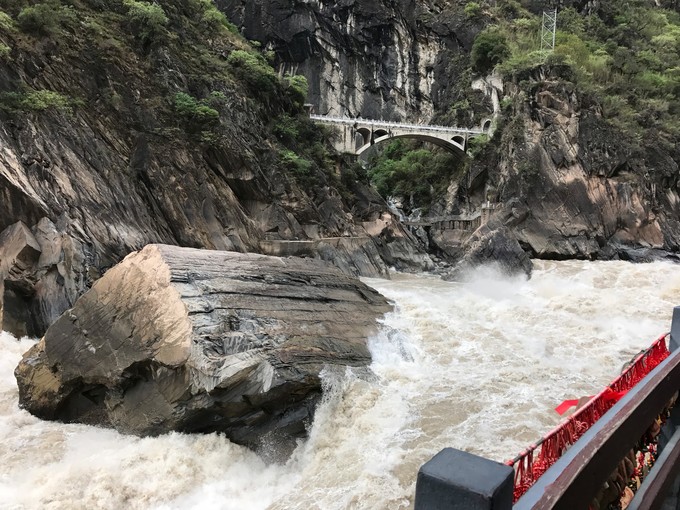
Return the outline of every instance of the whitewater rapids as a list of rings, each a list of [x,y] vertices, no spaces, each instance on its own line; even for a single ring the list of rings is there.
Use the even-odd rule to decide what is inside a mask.
[[[391,280],[364,280],[394,302],[397,310],[385,318],[382,332],[370,341],[375,377],[366,381],[351,374],[325,379],[326,393],[306,441],[300,443],[287,464],[266,464],[259,456],[217,434],[194,436],[175,434],[154,438],[135,438],[95,427],[44,422],[17,408],[18,394],[12,370],[33,341],[0,333],[0,509],[168,509],[277,510],[404,509],[412,507],[418,466],[448,445],[502,461],[510,458],[560,421],[553,408],[564,399],[594,394],[618,374],[623,364],[669,328],[673,305],[680,305],[680,267],[667,263],[636,265],[620,262],[537,262],[532,280],[500,278],[492,269],[478,270],[464,283],[448,283],[433,277],[397,275]]]

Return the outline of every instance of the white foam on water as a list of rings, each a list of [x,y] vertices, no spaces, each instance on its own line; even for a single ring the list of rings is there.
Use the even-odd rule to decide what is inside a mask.
[[[680,270],[670,263],[635,265],[622,262],[538,262],[532,280],[502,277],[492,269],[476,270],[462,283],[444,282],[434,277],[397,275],[391,280],[365,280],[396,304],[396,312],[386,315],[382,332],[370,341],[374,376],[367,377],[348,370],[345,374],[329,373],[325,379],[326,392],[306,441],[301,442],[287,463],[267,465],[256,455],[216,434],[197,436],[177,434],[141,439],[94,427],[44,422],[19,409],[13,370],[31,340],[18,341],[3,332],[0,339],[0,508],[26,509],[97,508],[286,510],[291,509],[395,509],[411,507],[418,467],[440,449],[449,445],[498,460],[509,459],[560,421],[553,408],[564,399],[594,394],[619,373],[622,364],[668,329],[673,306],[680,303]]]

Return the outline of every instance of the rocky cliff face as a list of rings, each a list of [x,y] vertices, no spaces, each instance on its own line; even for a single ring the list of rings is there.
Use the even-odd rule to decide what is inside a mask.
[[[484,15],[466,15],[464,2],[399,1],[395,2],[262,2],[258,0],[218,0],[218,4],[250,39],[255,39],[274,52],[281,72],[292,70],[305,74],[311,82],[311,101],[321,113],[459,124],[477,124],[494,109],[500,111],[500,97],[506,100],[497,137],[461,178],[452,183],[448,197],[431,209],[434,215],[476,211],[487,198],[506,205],[513,211],[505,225],[530,256],[549,258],[604,258],[619,257],[643,260],[677,250],[680,231],[677,188],[678,155],[655,144],[653,137],[633,141],[606,122],[599,111],[560,70],[545,68],[504,86],[498,77],[488,82],[497,84],[473,93],[468,54],[475,36],[484,25]],[[585,14],[598,12],[601,2],[568,0],[544,3],[526,1],[521,4],[539,15],[544,7],[573,7]]]
[[[217,0],[217,5],[240,27],[247,38],[259,41],[265,48],[274,52],[280,73],[292,72],[306,75],[310,84],[309,101],[319,113],[328,115],[425,122],[429,122],[437,110],[445,110],[453,93],[451,83],[462,71],[456,61],[469,51],[476,32],[481,28],[482,20],[469,20],[463,13],[464,2],[443,2],[409,0],[362,2],[356,0],[299,2],[248,0]]]
[[[300,109],[281,82],[248,83],[252,71],[237,76],[228,60],[233,50],[253,50],[221,25],[206,27],[205,15],[176,0],[164,3],[169,19],[150,41],[122,5],[106,10],[98,0],[88,0],[78,9],[60,8],[52,13],[62,24],[31,33],[16,27],[20,5],[8,9],[10,21],[0,24],[0,43],[10,50],[0,61],[0,231],[11,247],[0,253],[0,304],[3,326],[17,333],[39,334],[103,273],[129,252],[151,243],[317,257],[331,260],[350,274],[385,275],[388,267],[421,270],[432,264],[372,190],[346,173],[347,165],[328,156],[321,137],[286,146],[296,150],[306,143],[317,156],[310,162],[283,147],[287,120],[300,115]],[[493,141],[451,186],[449,196],[431,211],[438,214],[472,212],[489,198],[512,209],[504,224],[531,256],[554,258],[630,257],[636,260],[679,249],[680,233],[677,151],[656,146],[652,138],[631,141],[603,121],[597,107],[587,102],[561,73],[545,69],[521,82],[505,83],[503,120]],[[473,89],[468,53],[486,18],[466,15],[463,1],[287,2],[251,0],[220,0],[216,2],[250,39],[258,40],[282,73],[297,72],[308,76],[310,99],[320,113],[475,125],[502,103]],[[190,115],[176,107],[177,93],[189,94],[200,107],[214,106],[216,117],[208,127],[195,109]],[[306,124],[306,137],[315,127]]]
[[[503,141],[492,156],[475,163],[459,183],[453,183],[449,200],[434,210],[441,213],[476,210],[487,198],[506,204],[512,199],[515,212],[510,229],[531,256],[551,258],[648,257],[639,250],[676,250],[678,245],[677,177],[677,157],[648,143],[630,140],[606,123],[596,107],[586,104],[570,82],[544,69],[527,81],[534,87],[528,92],[509,82],[501,93],[520,102],[502,115],[511,120],[498,132]],[[296,69],[306,75],[312,85],[312,100],[322,113],[428,121],[445,116],[458,94],[471,87],[470,75],[455,74],[451,65],[467,55],[480,21],[464,17],[462,5],[425,2],[390,2],[380,6],[357,2],[288,4],[253,1],[224,1],[219,4],[243,28],[245,34],[276,52],[281,71]],[[587,11],[594,6],[567,2]]]
[[[572,258],[621,258],[641,261],[670,256],[679,250],[680,218],[677,156],[655,145],[653,140],[632,140],[605,122],[597,106],[587,103],[571,82],[564,79],[565,68],[543,67],[521,85],[508,82],[506,93],[517,98],[513,107],[504,112],[507,122],[482,157],[473,163],[466,178],[472,185],[464,189],[455,186],[456,196],[453,201],[459,207],[469,204],[474,208],[487,199],[506,204],[513,213],[505,216],[506,222],[526,251],[533,257],[561,259]]]
[[[259,252],[266,240],[316,240],[340,237],[368,238],[368,231],[400,241],[400,257],[393,257],[378,241],[359,253],[361,262],[354,264],[356,252],[342,247],[306,255],[336,259],[353,274],[385,275],[387,268],[380,255],[419,270],[431,263],[413,244],[409,234],[387,216],[385,202],[359,182],[350,181],[341,197],[339,178],[308,161],[302,176],[294,173],[282,158],[282,148],[271,128],[279,120],[294,117],[298,110],[281,84],[268,80],[267,94],[235,75],[227,59],[233,50],[251,51],[245,42],[220,25],[210,28],[211,37],[206,39],[205,15],[179,2],[164,2],[168,20],[151,41],[142,37],[124,6],[109,10],[92,1],[76,9],[55,10],[50,16],[62,16],[62,26],[32,33],[13,25],[20,7],[10,12],[10,21],[0,27],[0,42],[12,50],[0,64],[0,232],[21,220],[39,246],[39,258],[17,265],[13,253],[0,251],[0,281],[8,283],[0,296],[0,309],[5,296],[14,311],[26,307],[37,317],[30,324],[5,312],[3,326],[17,333],[39,334],[108,268],[148,242],[214,249]],[[177,93],[187,94],[195,103],[189,112],[177,108]],[[219,118],[207,124],[199,107],[210,105]]]

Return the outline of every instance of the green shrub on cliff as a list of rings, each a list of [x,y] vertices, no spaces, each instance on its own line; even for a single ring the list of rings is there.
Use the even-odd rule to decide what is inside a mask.
[[[306,78],[301,75],[287,75],[284,79],[284,84],[286,85],[286,89],[294,102],[299,106],[301,106],[305,103],[308,92],[308,83]]]
[[[52,2],[48,3],[40,3],[23,8],[19,13],[17,17],[17,23],[19,27],[23,32],[38,35],[49,35],[55,32],[60,23],[62,6],[57,2]]]
[[[80,102],[72,99],[67,96],[51,90],[34,90],[23,92],[7,92],[0,94],[0,109],[10,112],[40,112],[51,109],[64,111],[68,112],[72,111],[73,106],[77,106]]]
[[[312,168],[312,162],[302,157],[290,150],[285,150],[280,153],[284,165],[288,170],[292,171],[296,178],[301,178],[303,181],[310,176]]]
[[[230,23],[225,14],[218,10],[213,0],[192,0],[191,3],[193,7],[199,14],[199,21],[202,26],[208,30],[217,30],[224,27],[234,34],[238,34],[238,29],[231,23]]]
[[[12,32],[16,29],[14,21],[6,12],[0,11],[0,30],[6,32]]]
[[[209,105],[211,98],[200,101],[188,94],[181,92],[176,94],[173,99],[173,105],[176,113],[181,121],[182,126],[188,133],[202,133],[202,139],[213,138],[208,136],[204,132],[209,131],[219,125],[219,111]]]
[[[166,32],[165,27],[168,23],[168,19],[162,7],[158,4],[134,0],[123,0],[123,5],[128,8],[127,17],[133,35],[144,44],[159,42]]]
[[[465,15],[469,18],[473,18],[479,16],[482,11],[481,6],[476,2],[469,2],[464,6],[464,11]]]
[[[273,131],[279,140],[287,144],[295,143],[299,140],[300,126],[298,118],[285,114],[277,119],[273,127]]]
[[[183,117],[195,119],[201,122],[213,122],[219,118],[219,112],[205,104],[203,101],[198,101],[193,97],[185,93],[178,93],[175,95],[174,102],[175,108],[178,114]]]
[[[485,134],[475,137],[471,138],[468,142],[468,155],[473,158],[477,157],[481,153],[484,148],[490,141],[490,137]]]
[[[234,50],[229,55],[227,61],[236,76],[242,80],[256,91],[264,94],[268,94],[274,92],[278,85],[278,78],[274,70],[260,54],[243,50]]]

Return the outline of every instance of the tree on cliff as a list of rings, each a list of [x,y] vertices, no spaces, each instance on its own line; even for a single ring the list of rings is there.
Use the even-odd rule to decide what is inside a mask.
[[[471,52],[471,61],[474,69],[480,73],[485,74],[492,70],[494,66],[504,61],[510,54],[510,50],[505,35],[496,28],[492,27],[478,34],[475,40]]]

